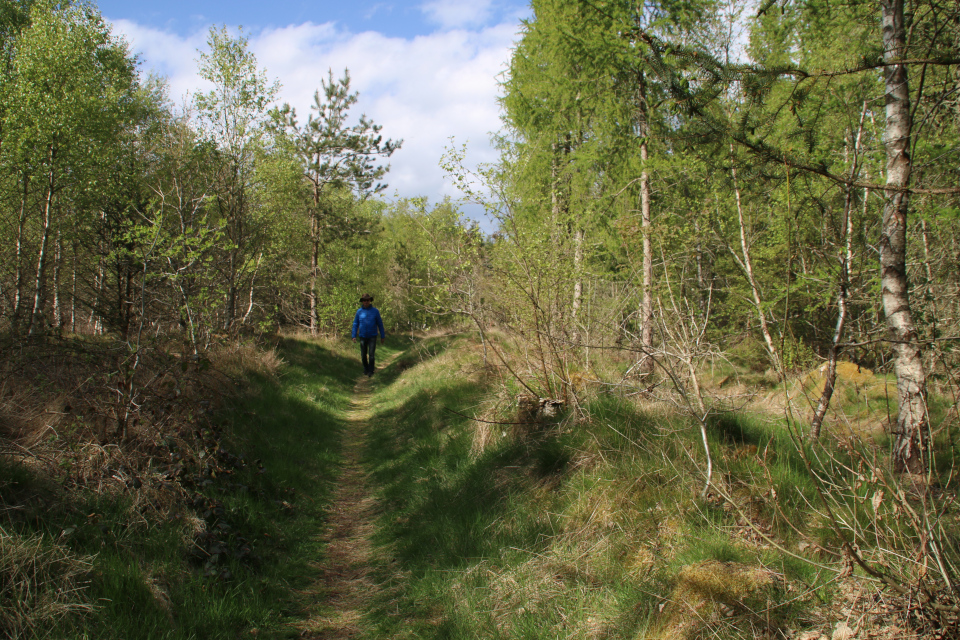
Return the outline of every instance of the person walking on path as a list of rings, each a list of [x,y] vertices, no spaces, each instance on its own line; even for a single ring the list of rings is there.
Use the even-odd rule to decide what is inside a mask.
[[[383,345],[385,338],[385,332],[383,322],[379,310],[372,306],[373,298],[370,294],[366,293],[360,297],[361,308],[357,310],[352,327],[352,338],[355,343],[359,337],[361,348],[361,360],[364,368],[364,372],[368,377],[373,375],[375,366],[376,339],[378,331]]]

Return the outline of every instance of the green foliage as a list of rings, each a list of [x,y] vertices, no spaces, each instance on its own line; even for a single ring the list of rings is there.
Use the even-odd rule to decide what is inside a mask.
[[[320,326],[334,332],[343,325],[350,298],[356,299],[363,277],[376,272],[368,267],[368,255],[376,244],[359,242],[363,237],[373,232],[376,225],[377,207],[365,206],[368,197],[384,190],[387,185],[379,182],[390,168],[376,163],[379,158],[387,158],[402,145],[402,141],[384,140],[380,134],[381,127],[361,115],[357,124],[348,124],[349,110],[357,102],[358,94],[350,92],[349,72],[336,82],[330,69],[328,81],[322,81],[323,98],[319,90],[315,92],[312,112],[303,126],[298,123],[296,113],[288,104],[271,111],[271,128],[280,146],[292,153],[309,188],[309,200],[305,198],[297,208],[305,211],[309,226],[310,254],[298,256],[301,264],[310,266],[304,280],[309,284],[307,318],[296,318],[316,333]]]
[[[335,80],[331,69],[327,80],[321,82],[323,94],[319,90],[315,92],[312,112],[303,126],[298,123],[295,110],[287,104],[271,113],[275,127],[284,131],[290,136],[294,144],[305,175],[314,187],[316,196],[328,185],[335,188],[352,190],[364,197],[383,191],[387,186],[378,182],[389,170],[389,166],[375,165],[376,158],[387,157],[402,146],[402,141],[384,140],[379,133],[382,127],[375,124],[362,115],[356,124],[348,125],[349,110],[357,103],[358,93],[350,93],[350,77],[346,69],[342,78]]]
[[[184,370],[210,366],[206,351],[218,341],[294,327],[343,335],[362,292],[373,293],[390,329],[421,331],[469,322],[482,342],[434,338],[377,379],[377,423],[366,462],[383,489],[379,540],[395,554],[401,575],[371,617],[381,636],[637,636],[670,628],[659,593],[691,597],[690,581],[750,577],[741,565],[773,565],[790,580],[818,586],[799,544],[868,549],[868,565],[922,592],[932,582],[904,558],[931,559],[939,540],[954,540],[939,524],[949,502],[934,491],[922,505],[938,524],[925,529],[905,516],[918,508],[912,492],[876,460],[889,444],[877,428],[895,412],[880,298],[885,290],[874,259],[888,248],[881,215],[889,199],[881,33],[876,5],[823,0],[766,4],[755,14],[740,2],[534,1],[504,79],[502,161],[468,173],[463,149],[450,150],[443,164],[468,198],[484,205],[499,227],[488,238],[450,201],[378,201],[397,141],[383,139],[379,125],[350,113],[359,101],[348,76],[322,78],[306,123],[289,107],[267,111],[279,88],[258,65],[245,35],[212,28],[198,70],[214,90],[195,96],[192,115],[174,111],[161,80],[138,78],[135,59],[91,5],[37,1],[0,3],[0,329],[11,345],[59,343],[53,333],[108,334],[109,364],[91,376],[112,390],[101,442],[131,455],[158,445],[134,429],[159,384],[137,368],[155,353]],[[134,522],[128,498],[65,497],[25,467],[4,464],[5,527],[0,538],[0,572],[8,579],[23,549],[35,549],[34,583],[11,577],[28,594],[71,594],[87,574],[90,600],[63,598],[61,614],[2,621],[3,627],[105,637],[213,637],[280,628],[293,616],[288,589],[310,580],[308,567],[283,565],[290,555],[323,556],[308,533],[322,518],[334,476],[353,357],[336,346],[286,342],[287,379],[253,381],[256,393],[216,428],[196,434],[205,456],[185,494],[205,527],[202,535],[179,520]],[[958,203],[957,8],[947,1],[919,0],[907,6],[910,38],[903,53],[913,94],[905,292],[923,346],[934,426],[928,482],[949,485],[956,452],[956,404],[944,399],[956,383]],[[828,419],[829,438],[851,431],[850,445],[800,443],[806,414],[822,392],[821,359],[838,357],[877,370],[870,384],[840,380]],[[506,407],[517,394],[566,402],[571,414],[558,425],[524,428]],[[57,436],[71,449],[61,472],[74,473],[88,427],[81,419]],[[714,501],[695,502],[705,462],[704,444],[715,456]],[[686,405],[688,416],[641,410],[626,393]],[[752,394],[790,421],[745,416],[740,410]],[[797,622],[812,600],[770,614],[779,629]],[[752,546],[750,531],[774,534],[783,549]],[[31,490],[48,502],[74,503],[40,517]],[[756,579],[764,597],[785,598],[775,585]],[[491,422],[467,420],[480,402]],[[811,511],[818,494],[836,515]],[[412,619],[390,613],[399,601]]]
[[[381,267],[388,279],[386,285],[393,303],[394,315],[390,322],[407,330],[421,330],[456,322],[458,317],[481,309],[484,245],[480,230],[464,218],[454,202],[445,200],[429,209],[426,199],[402,200],[386,211],[383,220],[382,249],[385,260]]]
[[[164,327],[196,357],[220,337],[246,331],[272,331],[285,324],[315,326],[317,317],[330,329],[343,325],[361,282],[376,269],[350,270],[343,257],[365,249],[378,265],[386,260],[377,254],[379,205],[365,199],[384,188],[380,181],[389,167],[374,164],[374,158],[389,156],[401,143],[381,140],[378,127],[364,118],[355,127],[345,121],[357,95],[349,92],[349,78],[322,84],[327,103],[317,92],[317,113],[301,131],[292,112],[268,117],[267,109],[280,87],[260,68],[243,32],[233,35],[225,27],[211,29],[198,71],[214,88],[194,97],[191,116],[175,113],[161,79],[138,80],[133,59],[91,6],[38,3],[5,5],[4,50],[7,58],[0,94],[2,193],[0,295],[0,317],[15,335],[60,331],[117,334],[139,350],[145,326]],[[315,295],[319,273],[330,295]],[[308,312],[304,307],[305,291],[314,303]]]
[[[251,143],[255,143],[260,136],[268,105],[272,102],[280,88],[278,82],[270,83],[264,71],[258,67],[256,58],[248,49],[248,39],[241,34],[232,37],[225,27],[210,29],[207,41],[209,52],[200,54],[198,69],[200,76],[214,85],[214,90],[194,96],[199,118],[205,132],[209,135],[230,154],[230,160],[236,164],[239,171],[244,172],[254,150]]]

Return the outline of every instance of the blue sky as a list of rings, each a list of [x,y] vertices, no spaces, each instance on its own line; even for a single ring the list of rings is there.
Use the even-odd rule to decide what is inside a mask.
[[[388,197],[426,196],[431,202],[459,195],[438,165],[446,146],[468,143],[468,163],[493,162],[498,155],[488,142],[490,133],[500,130],[499,84],[518,36],[521,20],[529,15],[527,3],[514,0],[455,0],[334,2],[175,0],[159,3],[102,0],[97,6],[140,58],[143,71],[166,76],[174,103],[187,105],[191,94],[207,88],[196,73],[198,50],[205,50],[208,28],[224,24],[233,31],[241,24],[261,67],[282,84],[278,102],[289,102],[305,120],[313,95],[330,68],[338,78],[346,67],[350,70],[353,88],[361,93],[354,115],[365,114],[383,127],[384,137],[405,140],[402,148],[391,157]],[[467,211],[477,218],[478,208]]]
[[[104,0],[98,3],[103,14],[110,19],[123,19],[185,36],[212,23],[243,26],[252,31],[308,22],[319,23],[333,22],[354,32],[374,31],[387,36],[408,38],[429,34],[443,27],[473,27],[497,23],[505,19],[511,20],[526,10],[527,3],[515,0],[502,0],[495,2],[488,0],[449,2],[435,0],[426,2],[365,0],[352,2],[310,1],[301,0],[269,2],[246,0],[227,2],[220,0],[168,0],[162,3],[121,0]]]

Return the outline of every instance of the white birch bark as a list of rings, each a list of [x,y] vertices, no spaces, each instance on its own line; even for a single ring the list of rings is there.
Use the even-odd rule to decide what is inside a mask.
[[[16,248],[16,272],[13,311],[13,321],[15,328],[19,324],[24,296],[23,285],[24,287],[24,271],[23,258],[25,250],[25,237],[24,239],[27,215],[28,183],[28,177],[24,175],[23,193],[19,215]]]
[[[51,223],[55,180],[55,171],[53,165],[55,154],[52,146],[49,152],[50,166],[46,198],[44,204],[41,240],[37,263],[33,307],[28,323],[27,335],[33,335],[41,316],[44,297],[45,274],[47,265],[47,246],[49,239]]]
[[[255,281],[262,261],[263,253],[261,252],[258,257],[254,271],[252,275],[249,290],[249,300],[247,309],[242,319],[241,324],[246,324],[255,306]]]
[[[70,332],[75,334],[77,329],[76,316],[76,307],[78,271],[78,255],[77,242],[75,239],[72,244],[73,251],[72,270],[71,296],[70,311]]]
[[[579,311],[582,305],[583,285],[583,266],[585,231],[583,228],[579,227],[574,230],[574,279],[573,296],[571,316],[571,323],[573,327],[573,338],[575,343],[580,343],[580,329],[578,325],[579,317]]]
[[[62,249],[61,232],[58,227],[56,234],[55,245],[55,254],[53,270],[53,317],[54,325],[57,329],[61,329],[63,325],[63,316],[60,293],[61,266],[62,264]]]
[[[833,337],[826,364],[825,383],[811,422],[810,439],[815,440],[819,438],[824,418],[835,389],[839,344],[842,338],[848,313],[849,269],[853,259],[852,242],[853,229],[852,222],[853,188],[851,184],[859,173],[859,154],[864,120],[868,105],[864,103],[859,126],[854,145],[852,163],[849,174],[849,182],[846,186],[843,215],[844,250],[841,255],[840,264],[838,302],[838,316]]]
[[[763,309],[759,287],[755,279],[748,244],[746,237],[745,221],[742,208],[741,193],[737,181],[736,168],[731,168],[737,210],[742,254],[742,259],[731,249],[732,254],[743,270],[747,277],[758,314],[761,331],[770,356],[775,369],[779,376],[782,372],[779,355],[770,333],[765,313]]]
[[[648,148],[645,138],[640,147],[641,161],[644,167],[641,174],[640,192],[643,263],[642,264],[641,343],[644,353],[649,354],[653,346],[653,303],[652,299],[653,277],[653,261],[651,231],[650,191],[649,176],[646,166],[648,158]],[[645,369],[649,372],[653,372],[653,363],[651,360]]]
[[[910,307],[906,265],[906,237],[909,196],[908,188],[912,169],[910,153],[912,123],[907,67],[899,62],[904,57],[906,42],[906,27],[904,21],[904,0],[881,0],[886,115],[884,144],[886,155],[886,190],[880,244],[882,300],[890,339],[894,349],[899,408],[896,423],[893,427],[894,442],[892,461],[895,470],[921,474],[925,470],[929,440],[929,419],[926,402],[926,381],[921,350]]]

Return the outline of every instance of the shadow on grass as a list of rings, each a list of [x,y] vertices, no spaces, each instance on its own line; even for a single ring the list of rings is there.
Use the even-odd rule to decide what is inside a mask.
[[[261,637],[295,637],[297,632],[288,624],[302,613],[295,591],[312,582],[324,552],[319,536],[341,467],[341,438],[358,368],[354,360],[313,341],[287,339],[279,346],[285,365],[278,380],[255,375],[241,394],[213,419],[214,427],[196,426],[204,457],[186,467],[180,480],[192,509],[161,522],[136,521],[130,497],[78,496],[70,508],[19,524],[18,532],[26,535],[37,529],[68,546],[75,555],[94,556],[88,598],[99,606],[91,616],[61,623],[61,637],[116,639],[233,638],[253,633]],[[30,483],[21,470],[8,474],[21,490]]]
[[[381,637],[444,637],[471,638],[483,636],[467,622],[447,617],[450,611],[443,599],[448,596],[451,572],[465,570],[483,560],[500,558],[512,548],[542,552],[556,532],[548,504],[529,500],[532,491],[549,494],[547,487],[569,463],[570,451],[555,433],[547,431],[521,439],[504,438],[480,452],[474,448],[475,423],[452,411],[469,415],[487,390],[480,383],[429,370],[404,378],[404,371],[427,358],[436,358],[453,345],[454,339],[440,338],[399,355],[374,381],[383,387],[375,399],[375,413],[370,422],[363,461],[377,490],[381,512],[373,541],[387,550],[394,563],[375,569],[386,590],[379,597],[370,618]]]
[[[282,374],[284,381],[289,381],[318,384],[326,386],[331,385],[340,393],[347,392],[352,388],[362,370],[359,364],[359,356],[356,360],[331,350],[318,342],[294,338],[283,338],[278,346],[282,358],[286,365]]]
[[[390,542],[393,553],[409,570],[456,568],[499,553],[500,548],[511,547],[536,548],[550,531],[541,519],[531,519],[522,526],[495,531],[490,528],[508,515],[512,496],[527,492],[545,476],[561,470],[569,459],[569,451],[549,435],[522,443],[515,441],[488,449],[478,456],[470,454],[473,443],[470,421],[445,409],[465,412],[464,401],[478,396],[479,390],[473,383],[447,383],[444,387],[417,391],[395,409],[377,414],[370,434],[366,456],[381,497],[384,513],[378,535],[380,542]]]
[[[402,334],[401,336],[390,336],[386,343],[378,346],[377,351],[378,368],[372,380],[374,384],[374,389],[379,389],[391,386],[398,381],[404,372],[423,361],[440,356],[450,348],[456,340],[456,336],[442,336],[425,339],[420,339]],[[359,351],[357,347],[357,367],[360,368]],[[386,361],[390,362],[384,367]]]

